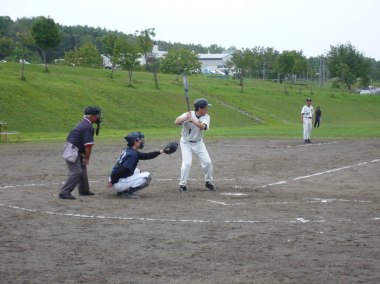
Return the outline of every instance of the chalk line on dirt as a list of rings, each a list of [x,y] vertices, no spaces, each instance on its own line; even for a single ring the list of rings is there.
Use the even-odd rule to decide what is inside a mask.
[[[352,168],[354,167],[366,165],[371,163],[375,163],[380,161],[380,159],[375,159],[370,161],[358,163],[353,165],[345,166],[338,168],[328,170],[321,172],[316,173],[308,175],[297,177],[290,179],[290,181],[296,181],[311,178],[317,176],[325,175],[326,174],[336,172],[343,170]],[[285,184],[289,182],[289,180],[284,180],[282,181],[276,182],[265,185],[260,186],[253,188],[256,189],[261,189],[266,188],[272,186],[278,185]]]
[[[4,207],[24,211],[59,216],[77,217],[86,218],[109,219],[144,221],[167,222],[197,223],[245,223],[249,224],[256,223],[290,223],[327,222],[324,220],[306,220],[301,217],[294,218],[296,220],[274,221],[246,220],[221,220],[221,221],[190,219],[161,219],[153,218],[131,217],[110,216],[64,213],[60,213],[48,211],[41,211],[34,209],[30,209],[11,205],[1,204],[0,202],[0,207]],[[305,176],[290,179],[295,181],[308,178],[338,171],[364,165],[371,163],[375,163],[380,161],[380,159],[375,159],[373,160],[359,163],[354,165],[346,166],[317,173]],[[350,200],[332,199],[320,199],[316,198],[310,202],[320,202],[324,203],[329,202],[346,202]],[[206,201],[226,206],[231,205],[236,205],[239,203],[230,204],[213,200],[208,200]],[[279,181],[281,182],[272,183],[261,187],[265,187],[283,184],[288,181]],[[15,185],[13,186],[6,186],[0,187],[0,189],[15,187],[25,187],[29,185]],[[352,220],[336,220],[331,222],[352,222]],[[376,217],[374,218],[366,219],[375,221],[380,220],[380,218]],[[40,186],[45,184],[32,184],[28,186]],[[371,201],[354,200],[354,202],[369,202]]]
[[[161,222],[191,223],[239,223],[243,224],[268,223],[276,223],[299,224],[310,223],[343,222],[355,222],[350,219],[340,219],[329,221],[323,219],[309,220],[305,219],[302,217],[298,217],[287,220],[243,220],[239,219],[235,220],[222,220],[218,221],[214,220],[190,219],[179,219],[155,218],[133,217],[111,216],[95,215],[91,215],[72,213],[61,213],[49,211],[40,211],[35,209],[31,209],[15,206],[3,204],[0,203],[0,207],[4,207],[33,213],[47,214],[48,215],[70,217],[85,218],[102,219],[117,220],[138,221]],[[368,221],[375,221],[380,220],[377,216],[376,218],[365,219]]]

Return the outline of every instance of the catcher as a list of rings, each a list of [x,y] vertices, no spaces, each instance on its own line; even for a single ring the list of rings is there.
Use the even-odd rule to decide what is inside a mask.
[[[178,146],[178,142],[171,142],[166,145],[164,149],[157,151],[144,153],[137,151],[144,148],[144,134],[140,132],[130,132],[125,138],[128,147],[123,150],[112,170],[109,178],[108,187],[113,189],[117,192],[117,196],[122,198],[135,199],[140,198],[134,193],[148,186],[152,178],[150,172],[141,172],[137,167],[139,160],[149,160],[155,158],[162,153],[171,154],[177,150]]]

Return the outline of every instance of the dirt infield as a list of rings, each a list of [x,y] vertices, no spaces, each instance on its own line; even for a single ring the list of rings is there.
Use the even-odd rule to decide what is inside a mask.
[[[214,164],[214,177],[219,192],[213,193],[205,191],[202,173],[198,161],[194,159],[188,193],[178,193],[178,182],[181,159],[180,150],[170,156],[162,155],[151,161],[141,161],[139,167],[154,174],[151,186],[141,191],[139,200],[118,199],[113,191],[106,189],[107,176],[123,146],[124,142],[96,143],[88,171],[92,190],[97,195],[73,200],[58,200],[58,188],[66,178],[67,170],[58,153],[62,145],[57,143],[0,144],[1,167],[0,190],[0,283],[380,283],[380,190],[380,140],[325,140],[306,145],[295,140],[271,140],[239,139],[205,141]],[[146,151],[155,150],[166,144],[146,138]],[[77,189],[72,193],[78,197]]]

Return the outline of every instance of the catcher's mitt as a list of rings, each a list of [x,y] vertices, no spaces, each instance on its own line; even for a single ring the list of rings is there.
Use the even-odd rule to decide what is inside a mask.
[[[178,146],[178,142],[174,141],[171,141],[173,142],[169,142],[164,148],[163,151],[167,154],[171,154],[175,152],[177,150]]]

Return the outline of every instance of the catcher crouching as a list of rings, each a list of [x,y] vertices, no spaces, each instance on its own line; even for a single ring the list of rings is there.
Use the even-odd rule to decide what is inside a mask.
[[[153,159],[163,153],[170,154],[174,153],[178,147],[178,142],[169,142],[162,150],[144,153],[137,151],[144,148],[144,134],[140,132],[130,132],[125,138],[127,142],[127,148],[123,150],[112,170],[109,178],[108,187],[113,189],[117,192],[117,196],[122,198],[135,199],[140,198],[135,193],[149,185],[152,178],[150,172],[141,172],[137,167],[139,160],[148,160]]]

